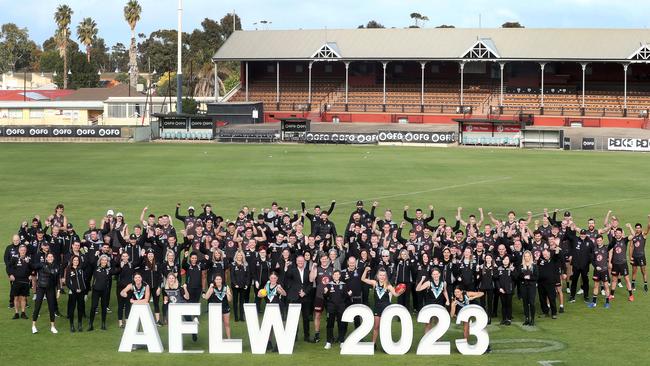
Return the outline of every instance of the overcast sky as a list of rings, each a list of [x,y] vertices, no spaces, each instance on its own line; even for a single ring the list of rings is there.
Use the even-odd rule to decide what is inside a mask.
[[[646,28],[650,25],[650,1],[646,0],[416,0],[327,0],[319,1],[301,0],[184,0],[184,30],[189,31],[200,27],[200,23],[204,17],[218,19],[234,9],[242,19],[244,29],[256,29],[254,23],[264,19],[271,22],[269,29],[332,28],[355,28],[371,19],[376,20],[388,27],[405,27],[413,23],[408,15],[415,11],[431,18],[426,27],[432,27],[442,24],[452,24],[458,27],[478,27],[480,13],[483,27],[497,27],[506,21],[518,21],[527,27]],[[83,17],[93,17],[98,24],[100,36],[106,39],[108,46],[118,42],[129,44],[130,31],[123,17],[124,0],[0,0],[0,23],[14,22],[21,27],[28,27],[31,38],[40,44],[54,33],[55,26],[53,14],[58,4],[66,3],[74,10],[72,23],[75,28]],[[176,28],[177,0],[139,0],[143,8],[142,18],[135,31],[147,34],[157,29],[166,28]]]

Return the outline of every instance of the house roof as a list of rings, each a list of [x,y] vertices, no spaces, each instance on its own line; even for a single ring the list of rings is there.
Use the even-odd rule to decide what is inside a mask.
[[[465,51],[479,40],[488,40],[490,48],[497,50],[501,59],[512,60],[627,61],[641,46],[650,42],[650,29],[569,29],[513,28],[480,29],[462,28],[430,28],[422,29],[410,28],[406,29],[355,29],[333,30],[282,30],[236,31],[214,55],[215,61],[236,60],[308,60],[325,44],[335,43],[342,60],[462,60]]]
[[[81,88],[66,96],[60,99],[64,101],[104,101],[111,97],[125,97],[129,96],[129,86],[125,84],[120,84],[113,87],[103,88]],[[144,95],[136,90],[135,88],[131,88],[130,96],[140,96]]]
[[[62,98],[74,92],[74,90],[65,90],[58,89],[54,90],[25,90],[27,91],[19,90],[0,90],[0,101],[21,101],[25,100],[29,101],[63,100]],[[24,98],[26,94],[27,98]]]

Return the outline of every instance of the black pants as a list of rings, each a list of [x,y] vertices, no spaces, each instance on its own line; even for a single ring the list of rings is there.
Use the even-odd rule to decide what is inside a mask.
[[[494,290],[492,289],[491,289],[480,290],[485,293],[485,296],[480,297],[480,306],[483,307],[487,314],[489,320],[491,319],[493,315],[494,295]]]
[[[233,296],[233,308],[235,321],[239,321],[239,320],[244,318],[244,314],[243,305],[247,299],[246,298],[247,291],[243,288],[239,288],[231,287]]]
[[[571,299],[575,298],[578,281],[578,277],[581,277],[582,283],[581,287],[584,293],[583,295],[586,300],[589,296],[588,291],[589,293],[589,265],[584,268],[573,268],[573,272],[570,290],[570,295]]]
[[[261,313],[261,309],[262,299],[257,296],[261,288],[255,287],[254,286],[254,291],[253,295],[254,297],[254,301],[256,305],[257,312],[260,313]]]
[[[119,293],[117,297],[118,305],[117,314],[118,320],[120,320],[127,319],[129,315],[131,306],[130,299],[128,298],[124,298]]]
[[[524,315],[527,320],[534,320],[535,314],[535,306],[536,288],[536,284],[523,284],[521,287],[521,291],[522,299],[524,310]]]
[[[367,305],[369,305],[369,292],[370,286],[364,283],[362,283],[361,288],[362,304]]]
[[[538,283],[538,290],[541,310],[543,314],[549,314],[549,306],[551,315],[557,315],[556,300],[556,296],[557,296],[555,284],[553,283]]]
[[[310,319],[312,308],[310,307],[310,303],[309,298],[305,297],[295,302],[301,305],[301,315],[302,319],[303,331],[304,338],[309,338],[310,334]]]
[[[108,304],[108,300],[110,296],[110,290],[111,289],[107,288],[103,290],[97,290],[93,289],[91,297],[91,307],[90,311],[89,318],[91,325],[94,321],[95,315],[97,308],[101,300],[101,310],[100,308],[102,322],[103,324],[106,320]]]
[[[504,321],[508,320],[512,320],[512,303],[513,293],[507,294],[500,293],[499,298],[501,299],[502,307],[502,320]]]
[[[74,314],[76,308],[77,314],[78,323],[81,324],[84,314],[85,310],[85,306],[84,293],[82,292],[76,293],[78,292],[73,292],[69,294],[68,299],[67,315],[69,319],[70,325],[73,325],[74,321]]]
[[[160,314],[160,295],[158,294],[156,294],[158,288],[152,288],[151,291],[150,297],[152,300],[154,308],[154,313],[156,314]]]
[[[13,286],[13,282],[10,281],[9,284],[10,291],[9,292],[9,305],[13,307],[14,305],[14,301]]]
[[[337,322],[338,324],[338,340],[341,344],[345,339],[345,335],[346,329],[344,324],[341,319],[342,317],[342,312],[338,312],[334,313],[328,313],[327,324],[327,342],[330,343],[334,342],[334,323]]]
[[[49,314],[50,322],[54,322],[55,318],[56,306],[56,287],[49,287],[45,288],[41,287],[37,287],[36,291],[36,295],[35,306],[32,318],[33,321],[37,321],[40,311],[44,297],[47,297],[47,302]]]
[[[501,296],[502,294],[498,292],[498,289],[495,289],[494,292],[492,304],[492,314],[487,314],[492,317],[496,317],[498,313],[498,308],[500,298],[502,301],[502,306],[504,306],[503,300]],[[512,299],[512,294],[511,296],[511,301]]]

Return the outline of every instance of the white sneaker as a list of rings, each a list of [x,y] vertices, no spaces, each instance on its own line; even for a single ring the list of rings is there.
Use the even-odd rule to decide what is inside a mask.
[[[581,289],[579,290],[578,290],[577,294],[579,295],[584,293],[585,292]]]
[[[32,326],[32,333],[35,334],[38,332],[38,331],[36,327],[37,326]]]
[[[567,294],[570,294],[570,288],[567,288],[566,291]]]
[[[53,326],[51,326],[51,329],[50,329],[53,334],[58,334],[58,330]]]
[[[618,282],[618,286],[619,288],[623,288],[623,286],[621,282]]]
[[[324,347],[324,349],[328,349],[327,350],[331,349],[332,346],[331,343],[327,342]]]
[[[37,296],[35,293],[32,298],[33,301],[35,301]]]
[[[601,291],[601,295],[604,296],[606,295],[604,294],[606,294],[604,289],[602,290]]]

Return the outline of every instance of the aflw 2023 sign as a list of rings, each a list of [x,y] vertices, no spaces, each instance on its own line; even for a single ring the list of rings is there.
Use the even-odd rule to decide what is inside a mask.
[[[260,326],[255,304],[244,304],[244,310],[251,351],[254,354],[264,354],[272,332],[277,343],[278,353],[283,354],[292,354],[298,329],[301,304],[289,304],[285,323],[282,318],[279,304],[267,304]],[[409,311],[403,305],[393,304],[384,309],[381,317],[379,334],[383,350],[389,355],[402,355],[409,351],[413,342],[413,325]],[[151,309],[147,304],[134,304],[131,309],[119,347],[119,352],[130,352],[135,345],[146,346],[149,352],[162,353],[164,349]],[[451,318],[447,310],[439,305],[427,305],[418,312],[417,322],[427,324],[435,317],[438,323],[421,338],[417,347],[416,355],[449,355],[451,351],[451,342],[439,341],[449,328],[451,323]],[[199,325],[196,321],[185,321],[184,317],[198,317],[201,313],[200,303],[170,303],[168,314],[168,345],[170,353],[202,353],[202,350],[187,351],[183,349],[183,334],[197,334]],[[342,317],[342,321],[352,323],[355,317],[361,317],[361,325],[349,334],[341,346],[340,355],[374,355],[374,346],[372,342],[362,342],[363,338],[369,335],[373,328],[374,318],[372,310],[366,305],[356,304],[348,307]],[[455,339],[455,346],[462,355],[482,355],[489,345],[489,336],[486,328],[488,320],[486,312],[479,305],[469,305],[462,308],[456,319],[457,325],[469,321],[469,333],[476,337],[476,343],[470,344],[464,339]],[[242,339],[223,339],[222,304],[213,303],[209,305],[208,325],[209,329],[209,353],[222,354],[241,354],[243,350]],[[401,330],[399,340],[394,341],[392,335],[393,318],[399,318]],[[142,333],[137,330],[141,327]]]

